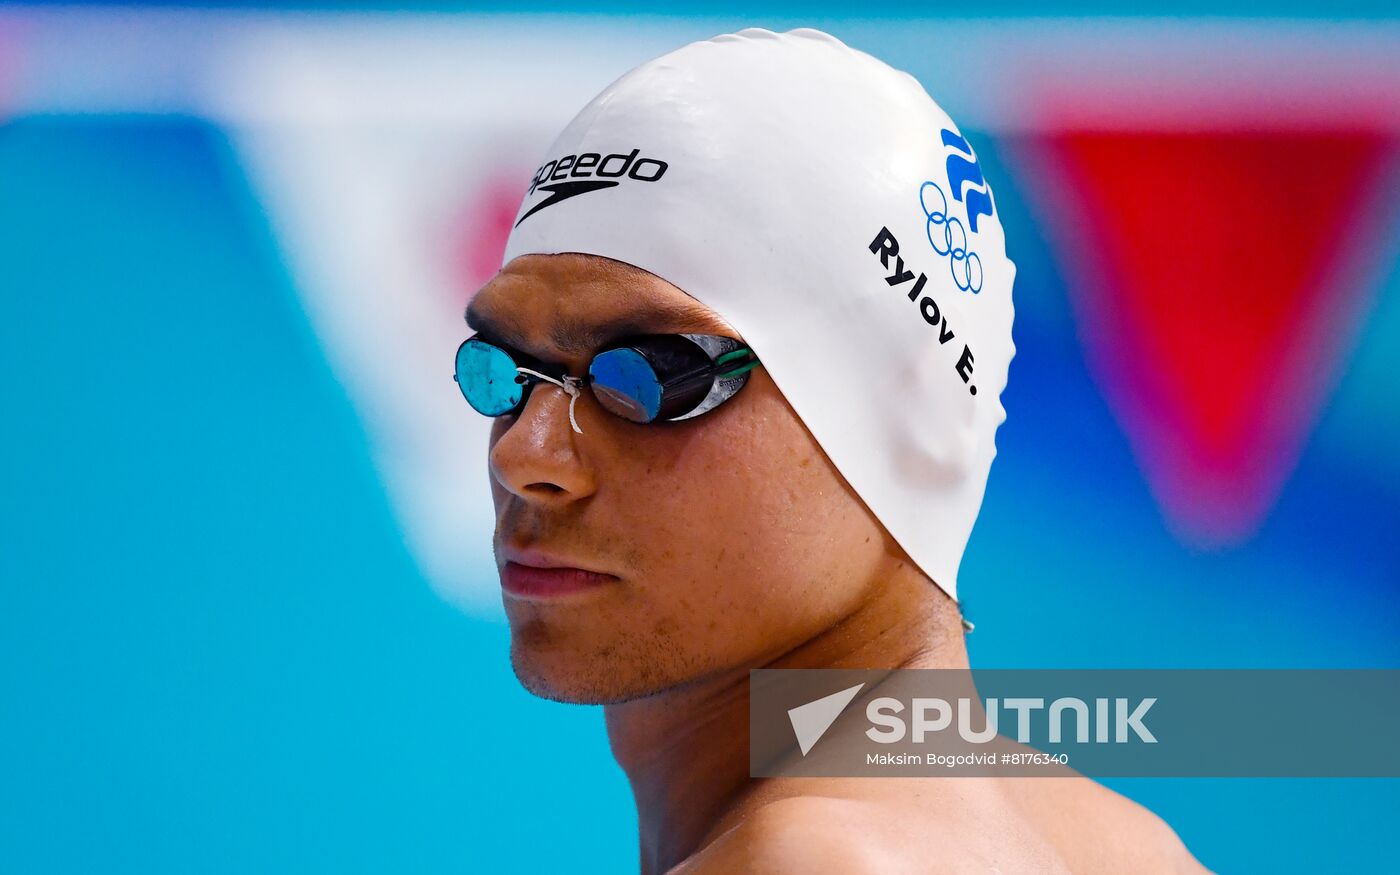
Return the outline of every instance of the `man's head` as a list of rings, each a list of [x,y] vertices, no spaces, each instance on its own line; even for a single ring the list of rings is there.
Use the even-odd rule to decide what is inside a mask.
[[[496,418],[490,437],[489,470],[497,515],[495,546],[499,566],[512,558],[545,556],[564,564],[614,575],[617,580],[562,597],[505,597],[513,634],[513,661],[524,684],[541,695],[573,701],[602,702],[630,699],[721,670],[756,664],[788,650],[841,620],[905,556],[842,478],[760,366],[735,398],[694,420],[643,426],[607,413],[586,390],[575,407],[580,432],[570,429],[567,395],[547,384],[536,388],[518,415]],[[644,333],[699,333],[741,337],[725,320],[668,282],[629,265],[587,255],[526,255],[515,260],[475,296],[471,306],[472,326],[539,359],[566,364],[570,374],[582,374],[596,348],[578,345],[596,327],[628,322]]]
[[[480,293],[472,308],[513,326],[525,352],[580,374],[591,352],[553,343],[618,318],[634,319],[648,331],[710,333],[741,337],[763,362],[738,396],[692,421],[649,427],[603,417],[591,398],[578,408],[595,421],[580,434],[554,433],[553,408],[569,401],[557,388],[538,389],[514,423],[502,420],[493,433],[492,456],[502,548],[532,540],[556,558],[634,581],[609,593],[595,588],[575,605],[511,605],[517,667],[538,690],[586,699],[625,698],[778,652],[848,610],[869,582],[905,558],[952,598],[959,564],[985,489],[1010,357],[1012,263],[1006,257],[1000,218],[972,148],[913,78],[816,30],[747,30],[688,45],[623,75],[586,106],[557,139],[532,180],[507,245],[503,272]],[[540,474],[573,475],[574,489]]]

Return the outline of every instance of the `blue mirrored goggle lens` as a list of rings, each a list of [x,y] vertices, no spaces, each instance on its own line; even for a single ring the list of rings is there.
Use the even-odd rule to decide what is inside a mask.
[[[662,385],[650,363],[634,349],[622,348],[602,352],[594,358],[589,370],[593,392],[600,405],[614,414],[634,422],[645,423],[653,421],[661,411]]]
[[[459,349],[456,360],[456,379],[463,396],[474,409],[487,416],[501,416],[518,406],[525,387],[517,381],[518,374],[514,360],[501,348],[475,339],[466,341]]]

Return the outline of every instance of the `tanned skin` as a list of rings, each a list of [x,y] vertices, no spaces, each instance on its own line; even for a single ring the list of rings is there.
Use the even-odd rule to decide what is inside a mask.
[[[538,598],[504,596],[516,676],[534,694],[563,702],[603,704],[613,754],[631,782],[638,813],[642,875],[732,875],[736,873],[1195,873],[1205,871],[1159,817],[1086,778],[749,778],[748,773],[748,671],[757,668],[968,668],[959,609],[907,557],[839,474],[761,366],[735,398],[692,421],[642,426],[608,414],[585,389],[574,409],[582,434],[571,430],[565,391],[541,382],[519,414],[494,420],[487,463],[497,518],[493,542],[499,568],[529,549],[567,565],[614,576],[614,581],[569,595]],[[704,333],[740,337],[729,324],[680,289],[643,270],[608,259],[571,253],[517,257],[476,294],[468,311],[471,328],[581,376],[600,343],[623,333]]]

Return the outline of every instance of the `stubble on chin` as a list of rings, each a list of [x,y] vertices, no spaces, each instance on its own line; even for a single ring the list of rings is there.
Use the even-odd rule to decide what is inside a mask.
[[[563,636],[537,617],[512,625],[510,660],[517,679],[532,694],[548,700],[572,704],[605,705],[622,703],[646,697],[695,679],[701,670],[664,636],[641,634],[627,630],[611,630],[609,641],[579,641]]]

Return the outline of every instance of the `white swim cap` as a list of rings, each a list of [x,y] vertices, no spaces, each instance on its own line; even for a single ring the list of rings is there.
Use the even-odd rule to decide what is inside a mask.
[[[690,44],[636,68],[612,83],[577,115],[553,144],[525,196],[502,263],[526,254],[582,253],[603,256],[645,269],[678,287],[729,321],[756,352],[775,384],[842,475],[919,568],[954,599],[960,561],[983,498],[1010,360],[1014,263],[1007,258],[1001,218],[972,149],[916,79],[815,29],[775,32],[754,28]]]

